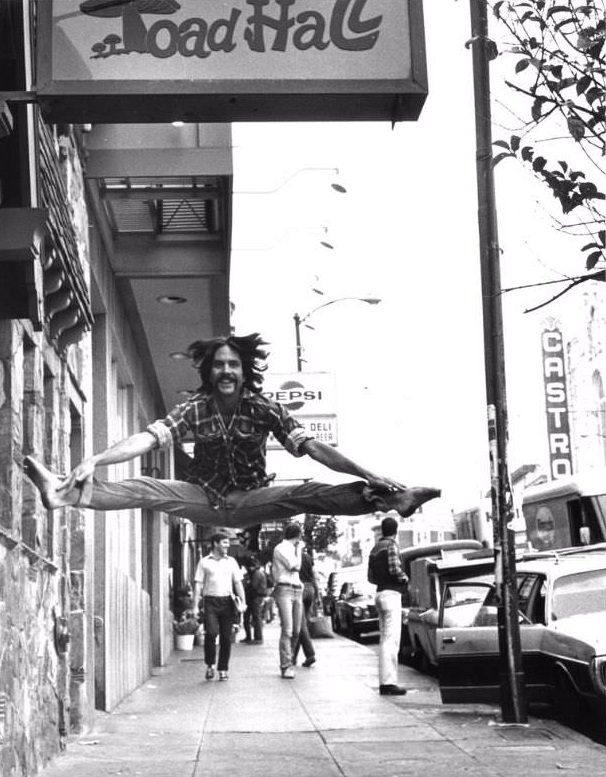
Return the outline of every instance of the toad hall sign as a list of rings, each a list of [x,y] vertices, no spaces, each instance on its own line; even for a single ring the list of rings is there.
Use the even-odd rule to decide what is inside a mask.
[[[317,120],[410,120],[418,117],[427,93],[422,0],[44,0],[39,3],[38,95],[45,120],[79,123],[118,122]]]

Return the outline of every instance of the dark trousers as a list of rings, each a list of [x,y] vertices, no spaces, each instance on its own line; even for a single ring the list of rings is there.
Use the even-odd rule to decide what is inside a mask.
[[[246,610],[244,614],[243,622],[245,633],[246,640],[251,640],[251,630],[255,641],[263,641],[263,613],[264,597],[254,597],[248,602]]]
[[[206,596],[203,598],[205,635],[204,640],[204,651],[205,663],[209,666],[214,666],[216,659],[216,649],[217,635],[219,638],[219,655],[217,667],[219,671],[228,670],[231,648],[231,641],[232,627],[234,623],[234,604],[231,596],[223,597]]]

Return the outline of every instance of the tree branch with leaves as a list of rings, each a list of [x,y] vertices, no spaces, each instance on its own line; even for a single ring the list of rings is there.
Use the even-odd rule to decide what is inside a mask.
[[[512,78],[504,83],[527,105],[527,117],[515,133],[493,143],[499,149],[492,162],[496,165],[509,158],[516,159],[550,190],[565,217],[574,212],[574,220],[557,221],[558,228],[580,239],[580,251],[587,271],[606,266],[604,215],[604,161],[606,130],[605,83],[606,70],[604,58],[605,18],[604,0],[498,0],[490,3],[495,17],[505,31],[506,43],[501,55],[515,57]],[[551,159],[536,148],[552,141],[555,136],[560,140],[556,159]],[[590,175],[579,168],[578,156],[586,160]],[[593,272],[587,279],[597,279]]]

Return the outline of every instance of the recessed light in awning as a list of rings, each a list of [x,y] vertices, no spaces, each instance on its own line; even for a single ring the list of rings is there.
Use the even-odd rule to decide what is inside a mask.
[[[182,304],[187,302],[186,298],[180,296],[170,295],[164,295],[156,298],[158,302],[169,305],[176,304]]]

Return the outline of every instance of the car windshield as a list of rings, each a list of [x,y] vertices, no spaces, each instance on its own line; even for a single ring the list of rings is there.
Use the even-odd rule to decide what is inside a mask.
[[[356,579],[344,583],[341,589],[341,596],[347,599],[364,595],[374,595],[376,589],[369,582],[363,579]]]
[[[572,616],[598,612],[606,612],[606,569],[583,572],[562,577],[555,581],[553,591],[551,619],[556,620]]]

